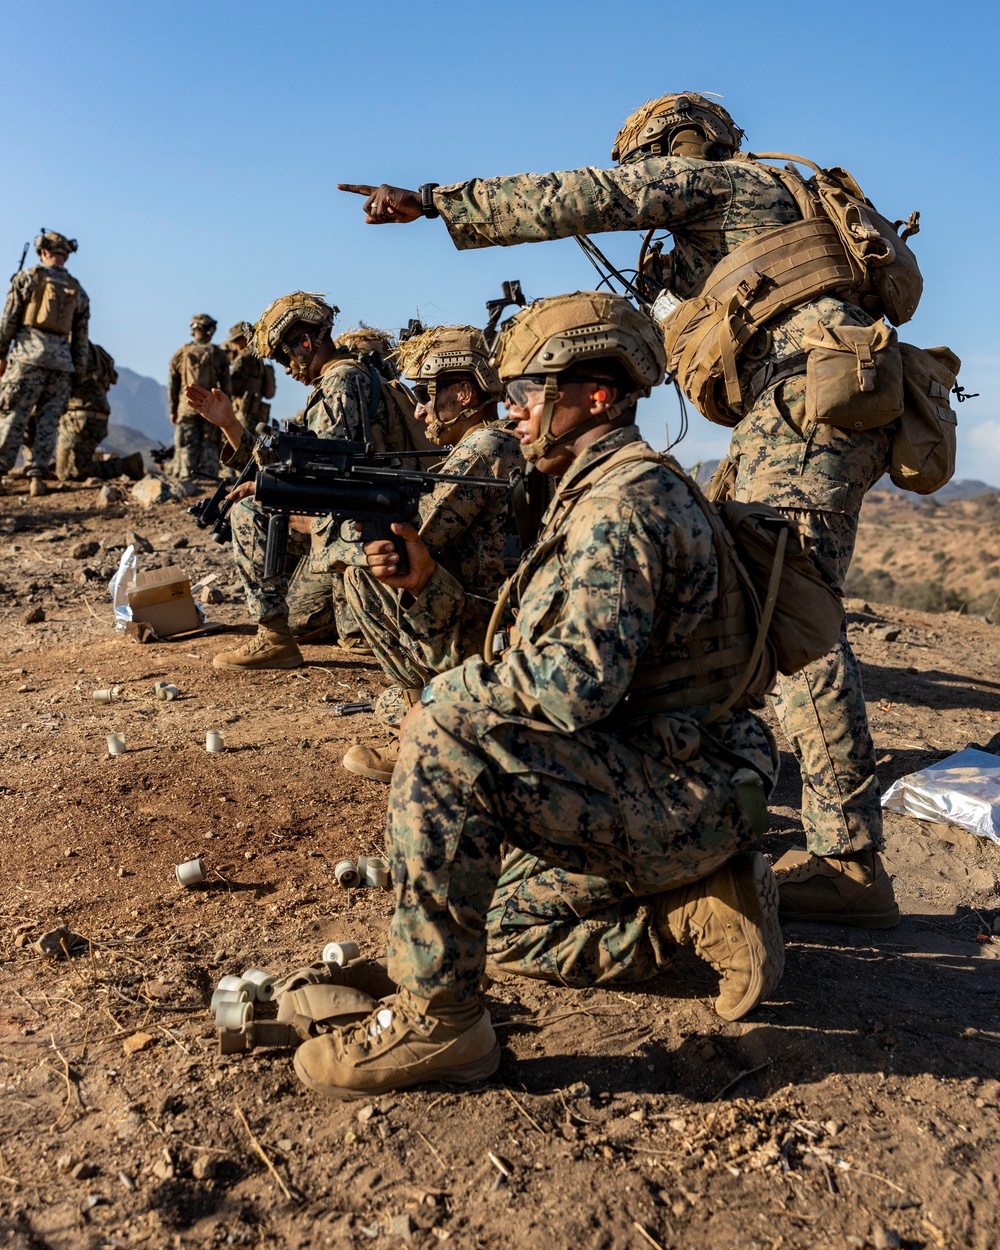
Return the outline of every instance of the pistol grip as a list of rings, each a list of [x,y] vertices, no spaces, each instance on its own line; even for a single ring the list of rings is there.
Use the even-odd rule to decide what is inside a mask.
[[[398,556],[396,575],[406,575],[409,571],[409,564],[405,541],[402,537],[392,532],[390,519],[380,519],[361,522],[361,542],[365,543],[377,540],[387,540],[391,541]]]

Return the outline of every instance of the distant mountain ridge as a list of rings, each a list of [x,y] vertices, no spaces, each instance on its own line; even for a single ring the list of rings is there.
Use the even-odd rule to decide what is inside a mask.
[[[111,411],[110,422],[112,427],[121,426],[128,427],[130,431],[146,437],[150,444],[169,443],[173,442],[173,428],[169,420],[168,397],[167,388],[152,378],[137,374],[126,367],[118,366],[118,382],[109,393]],[[113,427],[108,436],[109,443],[114,441]]]

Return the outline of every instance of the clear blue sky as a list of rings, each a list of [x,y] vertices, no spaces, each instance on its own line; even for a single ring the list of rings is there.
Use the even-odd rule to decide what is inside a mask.
[[[915,242],[927,282],[921,308],[903,336],[923,346],[948,343],[965,361],[961,381],[983,395],[960,410],[959,475],[1000,483],[1000,278],[996,6],[977,3],[883,5],[595,2],[482,5],[431,0],[418,4],[274,3],[50,2],[40,7],[0,0],[4,194],[0,198],[0,262],[14,271],[22,244],[44,224],[81,240],[71,267],[92,296],[92,333],[123,365],[161,380],[194,312],[211,312],[224,332],[233,321],[254,317],[273,297],[299,287],[330,292],[345,328],[361,319],[395,329],[409,318],[482,323],[484,302],[506,277],[519,278],[529,298],[592,285],[592,271],[572,241],[459,254],[439,221],[378,228],[363,226],[358,198],[336,192],[336,181],[446,182],[478,175],[609,165],[611,143],[623,117],[651,96],[682,89],[718,92],[757,150],[785,150],[849,168],[890,219],[921,209],[923,230]],[[686,464],[721,453],[728,437],[695,415],[679,457]],[[666,390],[644,404],[644,429],[659,446],[676,407]],[[282,378],[275,412],[286,416],[303,402],[302,388]],[[635,238],[604,235],[605,249],[625,264],[635,257]]]

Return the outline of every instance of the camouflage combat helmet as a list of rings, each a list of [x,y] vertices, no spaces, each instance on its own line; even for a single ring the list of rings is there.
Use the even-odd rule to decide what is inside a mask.
[[[78,242],[74,239],[70,239],[56,231],[48,231],[43,227],[41,232],[34,241],[35,252],[40,256],[43,250],[53,253],[61,253],[68,256],[78,250]]]
[[[228,341],[234,340],[240,337],[247,337],[246,323],[240,322],[231,326],[228,332]]]
[[[200,313],[194,315],[191,319],[189,324],[191,329],[199,328],[204,329],[211,335],[215,332],[217,325],[216,320],[207,314]]]
[[[614,361],[634,383],[634,389],[624,395],[596,419],[591,419],[590,426],[612,422],[664,379],[665,355],[661,339],[652,321],[621,296],[604,292],[582,291],[535,301],[512,318],[501,337],[492,361],[504,382],[528,375],[545,376],[545,403],[542,413],[539,438],[522,449],[527,458],[535,461],[559,443],[584,431],[588,424],[578,425],[559,438],[551,434],[552,413],[559,389],[559,375],[592,361]]]
[[[499,376],[489,360],[483,333],[476,327],[465,325],[434,326],[403,341],[395,350],[395,359],[404,377],[415,384],[426,386],[429,416],[426,421],[426,430],[429,438],[440,446],[445,440],[444,433],[446,429],[494,404],[502,394],[504,388]],[[439,382],[449,374],[470,376],[485,397],[480,403],[460,412],[449,420],[444,420],[435,409]]]
[[[389,331],[361,323],[358,327],[342,332],[334,341],[334,347],[354,353],[369,354],[377,353],[387,358],[394,348],[392,335]]]
[[[627,118],[616,138],[611,157],[620,164],[639,149],[652,155],[668,155],[672,153],[672,141],[680,132],[695,131],[705,139],[700,152],[685,152],[690,156],[698,156],[702,159],[723,159],[739,149],[744,133],[720,104],[693,91],[665,96],[647,103]]]
[[[273,301],[264,311],[254,325],[245,324],[244,332],[255,354],[262,359],[273,358],[283,365],[287,364],[288,357],[282,346],[283,338],[293,326],[301,323],[315,328],[315,338],[320,339],[332,326],[339,309],[327,303],[319,293],[296,291]]]

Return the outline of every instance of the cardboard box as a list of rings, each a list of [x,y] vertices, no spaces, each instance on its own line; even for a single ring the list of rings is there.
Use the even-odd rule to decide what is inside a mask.
[[[148,624],[160,639],[202,627],[191,592],[190,581],[177,566],[169,567],[137,573],[135,586],[127,591],[126,597],[133,621]]]

